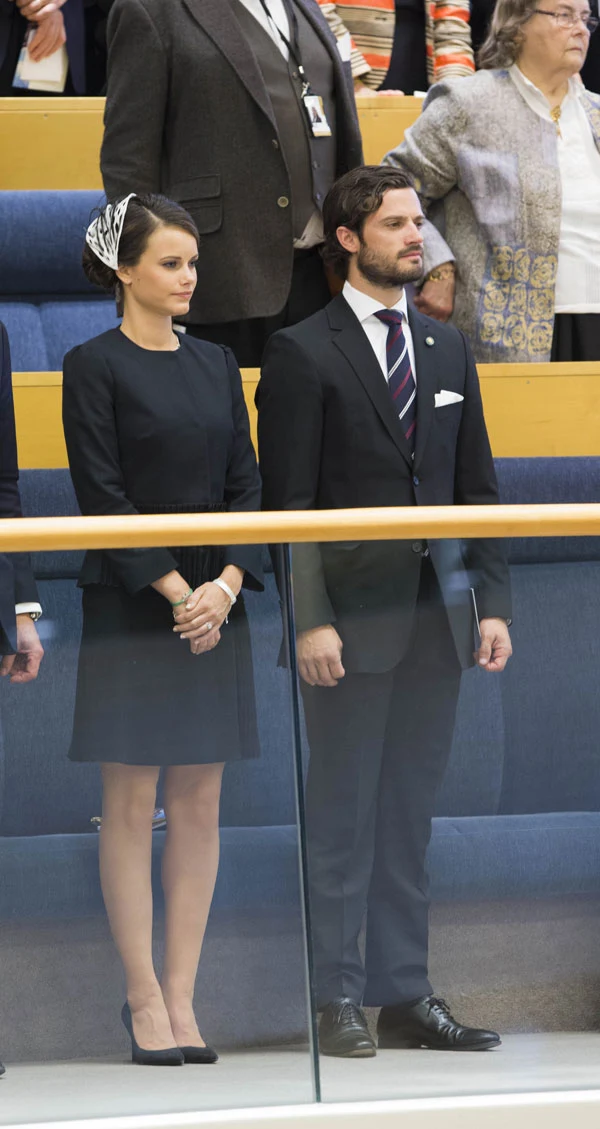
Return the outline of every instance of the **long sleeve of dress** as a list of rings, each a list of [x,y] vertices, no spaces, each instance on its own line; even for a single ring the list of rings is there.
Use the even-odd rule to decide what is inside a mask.
[[[350,34],[342,18],[339,5],[325,0],[319,0],[319,4],[326,19],[336,39],[340,39]],[[351,36],[351,59],[352,75],[355,79],[370,73],[371,67],[364,55],[360,52]]]
[[[471,9],[470,0],[426,0],[426,22],[428,47],[431,42],[431,52],[428,51],[428,67],[430,82],[437,82],[454,77],[465,77],[475,71],[475,64],[470,21]]]
[[[383,163],[400,168],[412,176],[426,212],[433,210],[458,183],[457,150],[466,128],[465,108],[457,94],[457,88],[462,80],[456,79],[439,83],[431,90],[425,101],[421,115],[406,132],[403,142],[384,157]],[[429,222],[425,229],[425,273],[444,262],[454,260],[454,255],[438,229]]]
[[[81,345],[65,356],[63,375],[63,424],[72,479],[81,511],[85,515],[136,515],[138,511],[126,495],[119,453],[115,416],[113,376],[106,361],[91,349]],[[177,567],[175,559],[166,548],[108,549],[102,550],[119,580],[131,594],[139,591]]]
[[[11,362],[8,336],[5,328],[0,322],[0,518],[20,517],[22,512],[18,483],[18,469],[16,435],[11,373]],[[15,603],[38,601],[38,597],[36,584],[32,573],[29,553],[14,553],[9,556],[14,575]]]

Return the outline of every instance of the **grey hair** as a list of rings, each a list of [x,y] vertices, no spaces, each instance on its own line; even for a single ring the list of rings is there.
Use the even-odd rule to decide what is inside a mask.
[[[497,0],[488,35],[478,53],[477,62],[479,69],[491,69],[511,66],[517,59],[523,43],[522,29],[535,12],[535,0]]]

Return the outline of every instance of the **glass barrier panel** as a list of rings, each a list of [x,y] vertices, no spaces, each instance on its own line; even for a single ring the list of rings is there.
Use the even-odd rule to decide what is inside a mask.
[[[600,990],[600,773],[598,769],[600,625],[600,538],[538,537],[511,541],[353,541],[293,546],[291,553],[306,767],[305,796],[313,981],[319,1031],[321,1092],[324,1101],[414,1098],[599,1087],[598,1001]]]
[[[315,1101],[316,1080],[313,1068],[296,780],[294,712],[279,598],[267,551],[259,549],[265,567],[264,588],[253,578],[218,631],[229,600],[219,588],[193,612],[187,638],[179,639],[169,600],[148,584],[123,583],[125,554],[90,554],[87,585],[78,587],[83,553],[61,551],[32,554],[43,617],[35,623],[25,612],[19,617],[18,658],[0,685],[0,1057],[7,1070],[1,1084],[0,1124],[199,1111]],[[35,475],[54,474],[53,487],[70,491],[66,472],[25,471],[21,478],[24,512],[34,512]],[[131,1069],[133,1056],[157,1058],[184,1069]],[[128,550],[130,560],[147,561],[149,579],[163,550]],[[206,626],[206,607],[215,619],[209,642],[189,633]],[[44,653],[37,678],[27,681],[36,664],[36,629]]]

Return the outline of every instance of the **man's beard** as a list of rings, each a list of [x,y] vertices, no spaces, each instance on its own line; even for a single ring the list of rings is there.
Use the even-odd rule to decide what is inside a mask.
[[[393,261],[389,259],[384,259],[369,249],[365,243],[361,241],[361,245],[357,257],[356,264],[359,271],[366,280],[372,284],[383,288],[396,289],[402,287],[407,283],[419,281],[423,274],[423,264],[416,264],[403,258]],[[420,252],[421,248],[414,249]]]

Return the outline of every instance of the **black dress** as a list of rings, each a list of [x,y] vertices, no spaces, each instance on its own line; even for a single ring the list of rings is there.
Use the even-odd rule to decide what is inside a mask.
[[[238,598],[216,648],[197,657],[174,633],[170,604],[150,584],[177,567],[192,588],[218,575],[226,563],[245,568],[245,586],[262,589],[260,546],[232,546],[223,548],[94,550],[86,554],[78,583],[83,587],[83,628],[79,662],[73,736],[69,756],[76,761],[104,761],[138,765],[205,764],[258,756],[258,744],[250,640],[243,599]],[[260,484],[239,372],[229,349],[182,336],[179,350],[168,352],[141,349],[116,328],[71,351],[64,359],[63,421],[73,483],[83,515],[260,510]]]

